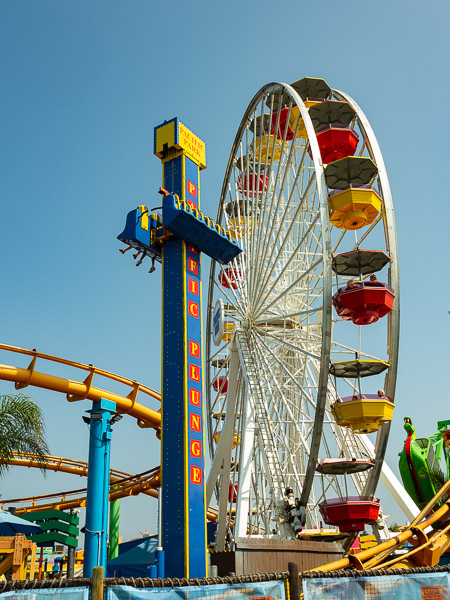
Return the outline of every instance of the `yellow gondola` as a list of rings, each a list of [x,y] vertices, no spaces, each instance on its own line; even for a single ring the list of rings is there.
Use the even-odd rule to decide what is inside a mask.
[[[282,142],[273,135],[264,135],[255,138],[252,144],[251,148],[257,160],[261,163],[270,162],[271,160],[278,161],[281,155]]]
[[[303,139],[307,139],[308,137],[303,119],[301,119],[300,110],[297,106],[294,106],[291,111],[289,122],[289,129],[294,132],[297,125],[297,121],[300,117],[301,120],[297,132],[297,137]],[[309,109],[311,107],[321,103],[321,100],[304,100],[305,107]]]
[[[382,204],[382,200],[378,193],[372,188],[354,188],[350,187],[342,191],[331,193],[328,198],[330,221],[335,227],[340,229],[355,230],[359,229],[373,222],[379,213]]]
[[[229,321],[224,323],[224,332],[222,336],[222,341],[227,342],[231,340],[233,331],[235,326],[234,322],[229,322]]]
[[[354,434],[371,433],[377,431],[380,426],[392,420],[394,405],[393,400],[384,395],[365,394],[361,396],[357,395],[340,399],[332,405],[331,411],[338,425],[343,427],[347,427],[351,429]]]
[[[228,224],[228,229],[232,237],[237,240],[245,239],[246,235],[250,237],[252,226],[252,220],[250,216],[242,216],[238,217],[229,219]]]

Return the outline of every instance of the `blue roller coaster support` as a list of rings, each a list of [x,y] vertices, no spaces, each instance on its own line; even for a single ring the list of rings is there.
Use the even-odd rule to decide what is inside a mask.
[[[116,407],[115,403],[104,398],[99,401],[95,401],[91,410],[87,411],[90,415],[89,428],[90,432],[89,445],[89,455],[87,489],[83,577],[92,577],[92,568],[98,566],[106,567],[107,551],[108,514],[109,486],[111,428],[111,416]]]

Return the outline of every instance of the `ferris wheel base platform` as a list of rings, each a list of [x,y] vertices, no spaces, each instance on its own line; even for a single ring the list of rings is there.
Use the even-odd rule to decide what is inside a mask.
[[[260,573],[281,571],[286,570],[287,562],[297,562],[300,572],[316,568],[330,560],[338,560],[344,556],[344,552],[339,541],[322,541],[275,539],[258,537],[238,538],[235,542],[235,547],[233,551],[211,552],[211,565],[216,565],[218,569],[218,576],[224,576],[233,571],[237,576]]]

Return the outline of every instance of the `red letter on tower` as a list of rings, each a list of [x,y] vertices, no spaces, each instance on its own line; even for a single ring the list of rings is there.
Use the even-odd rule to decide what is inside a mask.
[[[194,357],[196,358],[200,358],[200,348],[199,343],[196,342],[190,339],[189,342],[189,354]]]
[[[196,406],[200,406],[201,404],[201,395],[200,391],[192,388],[190,388],[189,391],[189,398],[190,404]]]
[[[191,457],[197,458],[201,458],[202,450],[202,445],[200,441],[196,440],[191,440],[190,445],[190,453]]]
[[[198,275],[198,262],[192,258],[190,257],[188,257],[188,270],[193,273],[193,274]]]
[[[187,180],[187,192],[195,198],[197,198],[197,186],[194,184],[189,180]]]
[[[199,305],[195,302],[189,299],[188,304],[188,314],[198,319],[199,317]]]
[[[197,296],[199,296],[199,282],[189,277],[188,280],[188,291],[193,294]]]
[[[202,483],[202,471],[200,467],[195,466],[191,466],[190,473],[190,482],[193,484],[201,485]]]
[[[200,367],[193,364],[189,363],[189,379],[198,382],[200,382]]]
[[[190,413],[190,430],[195,431],[201,433],[202,429],[201,428],[201,416],[193,413]]]

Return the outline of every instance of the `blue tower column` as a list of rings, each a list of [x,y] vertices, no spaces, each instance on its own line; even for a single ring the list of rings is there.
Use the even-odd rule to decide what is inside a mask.
[[[182,240],[173,237],[166,242],[163,249],[163,277],[170,285],[163,285],[163,370],[162,393],[162,489],[162,545],[165,551],[165,577],[206,577],[206,510],[204,490],[204,427],[202,377],[202,358],[200,264],[200,252]]]
[[[197,247],[191,246],[179,235],[167,236],[162,247],[163,289],[162,411],[161,464],[162,486],[160,490],[161,496],[162,544],[165,554],[165,577],[203,578],[207,576],[206,517],[204,462],[205,433],[204,428],[201,281],[201,254]],[[163,162],[163,187],[194,208],[200,210],[200,171],[206,167],[206,148],[204,142],[174,118],[155,129],[155,153]]]
[[[88,469],[84,558],[83,577],[91,577],[93,567],[100,566],[106,567],[107,553],[109,486],[111,427],[111,417],[116,408],[116,403],[105,399],[94,402],[91,410],[87,411],[90,415],[90,431]]]
[[[224,265],[232,260],[243,250],[233,240],[230,233],[200,212],[200,171],[206,168],[206,144],[175,117],[155,128],[154,152],[163,164],[162,213],[149,214],[147,207],[141,206],[128,213],[125,228],[117,238],[152,259],[152,273],[155,260],[162,260],[163,270],[162,368],[161,489],[159,550],[158,561],[159,577],[164,570],[160,557],[165,556],[165,577],[207,578],[205,462],[205,417],[204,419],[201,278],[201,252]]]

